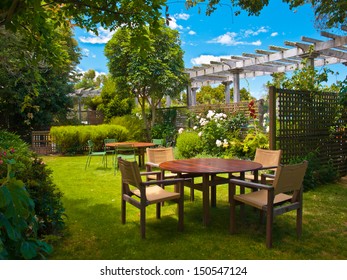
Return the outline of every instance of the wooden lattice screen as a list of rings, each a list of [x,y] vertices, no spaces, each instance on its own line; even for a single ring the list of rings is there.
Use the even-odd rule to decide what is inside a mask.
[[[289,163],[291,159],[298,157],[304,157],[310,152],[317,151],[322,163],[326,163],[331,160],[335,168],[337,168],[341,176],[347,175],[347,131],[345,127],[347,123],[347,117],[345,113],[339,116],[338,97],[337,93],[321,92],[317,93],[315,92],[295,91],[272,88],[270,88],[270,148],[283,149],[283,154],[282,163]]]

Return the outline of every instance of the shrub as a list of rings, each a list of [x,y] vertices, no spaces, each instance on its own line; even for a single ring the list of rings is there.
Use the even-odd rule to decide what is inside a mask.
[[[203,143],[203,147],[204,153],[216,156],[224,156],[230,145],[229,140],[236,136],[240,137],[240,129],[248,124],[247,119],[243,114],[227,114],[220,112],[219,114],[215,111],[210,110],[205,114],[200,114],[192,118],[193,126],[193,130],[197,132],[201,138],[201,140]]]
[[[331,160],[326,164],[322,164],[322,163],[318,156],[318,151],[308,153],[306,156],[300,157],[296,157],[290,160],[290,164],[298,163],[307,160],[308,162],[308,167],[304,179],[303,183],[305,191],[313,189],[320,185],[334,182],[338,179],[339,175],[337,170],[333,166]]]
[[[142,141],[145,139],[144,126],[143,120],[142,120],[138,117],[135,115],[125,115],[123,116],[113,117],[110,122],[110,124],[115,125],[124,126],[122,127],[128,128],[127,129],[129,133],[129,140]]]
[[[104,142],[103,144],[104,139],[109,138],[114,138],[120,141],[125,141],[129,139],[129,133],[128,129],[122,126],[118,125],[110,125],[105,124],[101,125],[75,126],[59,126],[51,127],[50,134],[53,138],[59,152],[66,154],[82,153],[86,144],[88,140],[92,140],[95,146],[95,150],[99,150],[103,149]]]
[[[177,158],[190,158],[194,157],[199,154],[202,153],[203,149],[202,142],[197,132],[183,132],[178,135],[177,140],[176,146],[178,150]]]
[[[17,179],[22,180],[26,187],[26,188],[35,204],[35,211],[38,224],[38,236],[53,234],[57,233],[64,228],[65,223],[63,219],[65,210],[62,204],[61,199],[63,195],[53,182],[51,175],[52,171],[42,161],[37,155],[30,150],[28,145],[20,139],[17,135],[4,131],[0,131],[0,146],[4,148],[9,147],[13,148],[15,150],[13,167],[16,171],[16,175]],[[4,177],[6,172],[6,168],[4,165],[0,165],[0,178]]]
[[[22,180],[17,179],[15,175],[15,148],[6,149],[0,148],[0,164],[1,168],[0,185],[0,259],[32,259],[43,258],[52,251],[51,246],[38,238],[37,233],[38,227],[34,201],[31,198]]]
[[[164,109],[156,111],[158,112],[157,118],[158,122],[151,129],[151,135],[152,139],[164,139],[167,146],[171,146],[175,144],[177,133],[176,126],[175,126],[177,114],[177,112],[176,108],[166,108]]]

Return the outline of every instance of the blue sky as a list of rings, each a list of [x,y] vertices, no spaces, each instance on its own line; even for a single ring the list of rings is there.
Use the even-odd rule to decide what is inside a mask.
[[[243,53],[255,53],[256,49],[268,50],[270,45],[286,47],[284,41],[300,41],[302,36],[311,37],[316,39],[327,40],[327,38],[320,36],[320,32],[314,26],[314,18],[313,9],[309,6],[300,7],[294,10],[289,10],[289,5],[277,0],[272,0],[269,5],[262,10],[260,16],[249,16],[243,10],[239,16],[234,16],[231,6],[227,5],[228,1],[220,1],[226,4],[218,7],[216,11],[210,16],[205,15],[206,4],[200,5],[201,13],[199,14],[197,6],[187,10],[184,5],[184,1],[172,1],[168,1],[171,20],[170,27],[179,31],[182,42],[181,46],[184,51],[184,58],[186,69],[195,66],[215,60],[222,56],[239,55]],[[84,55],[79,67],[82,72],[92,68],[99,73],[108,73],[107,60],[103,53],[105,44],[112,36],[112,32],[100,28],[99,37],[80,29],[75,29],[75,36]],[[241,86],[249,90],[253,96],[259,98],[267,93],[263,85],[272,78],[268,76],[249,79],[241,79]],[[329,77],[331,82],[344,79],[347,72],[347,67],[342,65],[330,65],[328,68],[340,74]]]

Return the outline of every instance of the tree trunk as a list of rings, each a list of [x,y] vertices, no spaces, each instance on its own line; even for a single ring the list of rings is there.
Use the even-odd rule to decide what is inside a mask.
[[[138,96],[139,98],[139,103],[141,107],[142,116],[143,118],[144,124],[146,131],[145,130],[146,141],[151,141],[150,128],[150,123],[148,119],[147,118],[145,107],[146,103],[146,88],[143,88],[142,90],[142,94]]]

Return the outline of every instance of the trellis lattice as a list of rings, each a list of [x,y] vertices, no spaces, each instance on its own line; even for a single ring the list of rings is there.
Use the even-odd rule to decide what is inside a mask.
[[[295,91],[279,89],[275,89],[269,93],[276,95],[272,100],[276,102],[276,116],[272,121],[276,121],[276,132],[272,146],[283,150],[283,154],[282,163],[289,163],[292,159],[306,156],[309,152],[317,151],[322,163],[332,162],[342,176],[347,174],[347,132],[345,128],[347,123],[347,115],[338,105],[338,96],[336,93],[324,92],[318,92]]]

